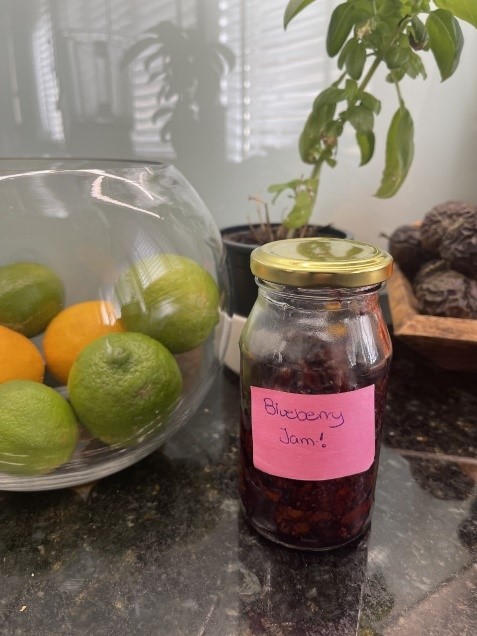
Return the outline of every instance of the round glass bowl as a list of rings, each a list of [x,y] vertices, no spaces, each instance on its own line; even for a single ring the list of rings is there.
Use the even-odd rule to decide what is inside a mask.
[[[86,483],[125,468],[156,449],[181,428],[201,404],[223,361],[230,326],[228,281],[222,238],[208,210],[185,178],[172,166],[117,161],[20,159],[0,162],[0,339],[0,357],[7,373],[0,384],[0,490],[44,490]],[[34,333],[22,333],[47,361],[43,385],[53,388],[62,403],[49,410],[31,379],[15,376],[15,369],[24,365],[12,331],[22,332],[30,300],[32,314],[37,311],[31,296],[37,296],[41,312],[49,303],[49,314],[41,326],[33,315]],[[57,408],[73,413],[78,433],[65,429]],[[41,278],[43,272],[59,279],[60,297],[55,306],[50,284]],[[70,373],[61,369],[74,347],[80,348]],[[38,354],[27,344],[26,366]],[[14,378],[7,376],[11,365]]]

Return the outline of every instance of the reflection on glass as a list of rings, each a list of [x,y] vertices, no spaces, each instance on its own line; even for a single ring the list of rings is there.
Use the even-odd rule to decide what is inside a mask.
[[[58,109],[59,92],[58,79],[56,75],[51,18],[46,1],[42,0],[40,9],[41,13],[34,30],[32,39],[34,63],[39,105],[39,111],[43,132],[50,136],[51,140],[60,143],[64,142],[64,131],[62,114]]]

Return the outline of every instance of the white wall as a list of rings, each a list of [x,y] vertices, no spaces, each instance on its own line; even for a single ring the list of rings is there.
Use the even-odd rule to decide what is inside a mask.
[[[333,2],[323,1],[307,9],[284,34],[281,23],[285,0],[19,0],[0,0],[0,157],[57,156],[155,159],[174,162],[196,187],[221,227],[254,218],[254,206],[246,200],[249,194],[264,194],[269,183],[295,178],[308,170],[300,163],[295,143],[314,96],[335,76],[334,63],[325,57],[324,34]],[[399,224],[420,218],[433,205],[449,198],[477,199],[474,170],[477,163],[477,77],[474,61],[477,57],[477,33],[470,27],[464,28],[466,42],[458,72],[442,85],[429,52],[427,66],[429,80],[408,81],[402,90],[416,123],[416,156],[407,181],[397,197],[385,201],[374,198],[382,170],[387,126],[396,106],[394,90],[379,77],[371,89],[383,99],[383,110],[376,128],[378,147],[372,164],[360,169],[352,133],[345,136],[340,147],[338,168],[324,170],[315,220],[347,228],[359,239],[382,243],[379,232],[390,232]],[[179,112],[177,107],[154,123],[151,118],[158,107],[157,94],[166,80],[149,74],[161,71],[161,60],[152,61],[148,73],[144,65],[154,48],[144,52],[138,59],[123,67],[124,54],[151,26],[168,20],[191,31],[200,50],[195,68],[201,89],[192,98],[192,111]],[[217,80],[206,61],[205,44],[221,43],[236,55],[233,71]],[[182,51],[180,38],[168,28],[169,46],[175,57],[174,80],[183,81],[187,68],[176,58]],[[173,114],[172,140],[160,137],[161,130]],[[283,212],[284,201],[273,213],[276,220]]]

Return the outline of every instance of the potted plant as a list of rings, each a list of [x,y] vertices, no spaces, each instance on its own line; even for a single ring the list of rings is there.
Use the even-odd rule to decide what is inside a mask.
[[[339,140],[346,126],[353,127],[363,166],[373,158],[375,145],[374,122],[381,110],[381,101],[367,89],[378,68],[387,69],[386,80],[395,86],[397,107],[390,123],[386,141],[386,157],[381,182],[374,196],[385,198],[394,197],[406,178],[414,155],[414,124],[401,90],[401,80],[406,77],[427,79],[422,57],[423,52],[431,51],[443,82],[457,69],[463,45],[463,38],[459,18],[477,27],[477,0],[347,0],[335,8],[331,15],[327,31],[326,48],[328,56],[335,59],[341,73],[337,80],[318,94],[301,133],[298,145],[301,159],[309,168],[309,174],[283,183],[269,185],[268,192],[273,196],[271,204],[285,192],[291,197],[290,209],[280,224],[271,222],[268,202],[255,200],[262,212],[259,223],[225,228],[222,232],[229,259],[234,297],[234,313],[247,316],[256,296],[256,287],[249,269],[249,255],[256,246],[272,240],[298,236],[341,235],[333,227],[310,224],[317,199],[320,184],[325,168],[336,166]],[[303,10],[317,0],[290,0],[284,14],[284,28]]]

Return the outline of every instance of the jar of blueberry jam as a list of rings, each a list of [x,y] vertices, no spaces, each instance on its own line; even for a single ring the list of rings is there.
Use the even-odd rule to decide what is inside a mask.
[[[374,499],[388,376],[392,351],[389,335],[380,309],[379,292],[392,270],[392,257],[375,246],[346,239],[314,238],[276,241],[258,248],[251,254],[251,269],[259,286],[258,297],[244,328],[240,341],[241,360],[240,499],[245,518],[263,536],[289,547],[312,550],[325,550],[352,542],[365,532],[370,523]]]

